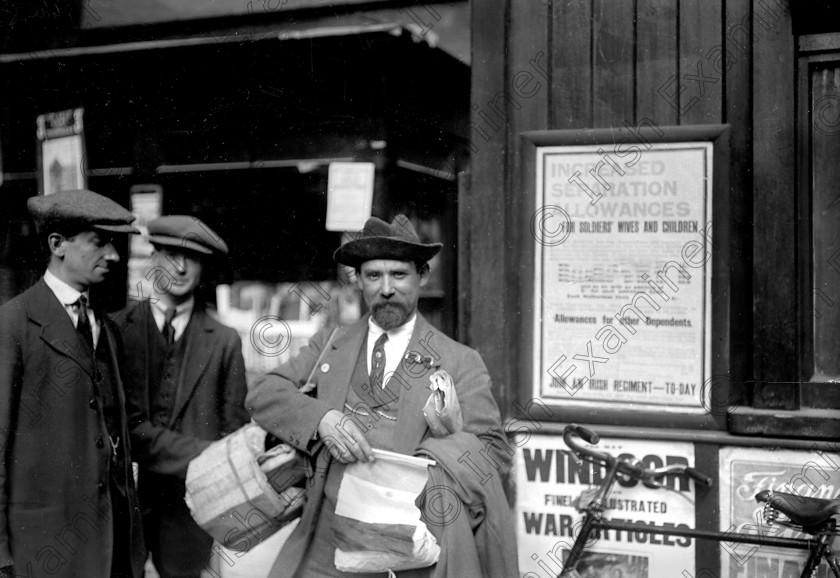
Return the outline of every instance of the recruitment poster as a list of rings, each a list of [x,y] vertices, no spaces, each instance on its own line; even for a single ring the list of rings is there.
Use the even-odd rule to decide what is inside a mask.
[[[719,478],[721,490],[720,524],[723,532],[752,533],[775,537],[804,538],[808,535],[777,525],[768,525],[763,518],[763,506],[755,501],[754,496],[764,489],[823,499],[835,499],[840,497],[840,458],[837,451],[798,451],[727,447],[721,449]],[[808,552],[795,550],[729,542],[721,545],[721,578],[799,578]],[[815,574],[817,578],[833,575],[824,562]]]
[[[535,396],[571,404],[631,404],[638,409],[706,413],[710,392],[703,386],[711,370],[710,331],[712,228],[712,143],[700,142],[638,145],[636,155],[617,156],[608,145],[537,148],[537,209],[531,224],[536,243],[535,324]]]
[[[553,578],[558,575],[579,531],[582,518],[573,504],[583,491],[596,487],[606,472],[587,462],[580,463],[573,458],[561,436],[538,436],[529,434],[516,439],[518,450],[515,464],[517,495],[516,517],[520,578]],[[690,538],[633,532],[607,530],[592,540],[578,568],[580,575],[589,578],[657,578],[663,576],[681,576],[684,570],[694,576],[695,565],[694,540]],[[663,479],[664,487],[649,487],[637,481],[619,479],[610,497],[605,517],[610,519],[680,528],[695,527],[695,485],[687,476],[669,476]],[[596,448],[621,456],[640,459],[648,468],[671,464],[694,464],[694,444],[683,442],[664,442],[618,439],[602,439]]]

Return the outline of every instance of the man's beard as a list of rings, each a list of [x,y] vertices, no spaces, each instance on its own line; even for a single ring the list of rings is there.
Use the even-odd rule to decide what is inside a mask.
[[[403,325],[409,319],[411,312],[405,304],[397,301],[389,301],[374,303],[371,308],[373,319],[383,329],[387,331]]]

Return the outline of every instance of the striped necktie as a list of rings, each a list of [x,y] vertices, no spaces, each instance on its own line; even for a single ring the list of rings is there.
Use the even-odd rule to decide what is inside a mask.
[[[383,333],[376,341],[373,349],[371,361],[370,383],[372,389],[376,390],[383,387],[386,358],[385,354],[384,345],[388,339],[387,333]]]

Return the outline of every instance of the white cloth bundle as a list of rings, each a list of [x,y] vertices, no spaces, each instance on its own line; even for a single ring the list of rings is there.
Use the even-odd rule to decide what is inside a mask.
[[[428,477],[427,468],[434,461],[374,449],[376,460],[372,462],[356,462],[346,467],[339,490],[336,508],[336,521],[333,529],[336,540],[335,563],[337,569],[346,572],[385,572],[427,567],[437,562],[441,551],[436,540],[421,519],[421,512],[414,503],[427,484]]]

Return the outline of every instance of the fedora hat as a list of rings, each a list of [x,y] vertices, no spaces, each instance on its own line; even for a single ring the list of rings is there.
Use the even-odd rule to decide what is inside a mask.
[[[412,224],[404,214],[398,214],[390,224],[376,217],[372,217],[368,219],[359,235],[341,246],[334,252],[334,260],[342,264],[358,268],[364,262],[377,259],[385,259],[402,261],[427,262],[439,252],[442,246],[441,242],[425,244],[421,242]]]

